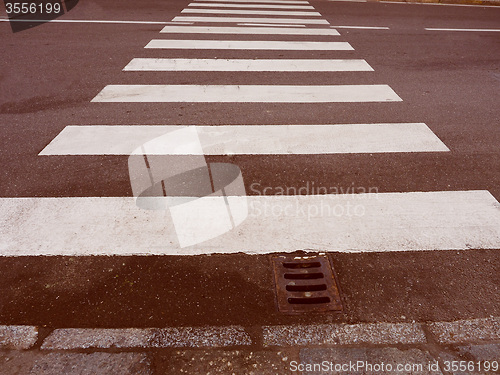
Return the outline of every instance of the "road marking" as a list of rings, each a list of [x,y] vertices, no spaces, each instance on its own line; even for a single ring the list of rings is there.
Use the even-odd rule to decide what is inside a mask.
[[[284,11],[262,10],[247,10],[225,9],[208,9],[190,8],[186,8],[181,11],[182,14],[188,13],[215,14],[232,14],[251,15],[288,16],[314,16],[319,17],[322,15],[318,12],[298,11]]]
[[[212,103],[217,102],[226,103],[313,103],[336,102],[390,102],[403,100],[387,85],[336,85],[310,86],[300,85],[296,86],[288,85],[107,85],[91,102],[203,102]]]
[[[159,39],[152,39],[144,48],[167,49],[224,49],[247,50],[326,50],[330,51],[345,50],[354,50],[348,42],[319,42],[297,41],[252,41],[230,40],[181,40]]]
[[[280,5],[258,4],[238,4],[216,3],[198,3],[194,2],[187,5],[190,7],[207,7],[230,8],[260,8],[264,9],[268,8],[273,9],[287,9],[291,10],[296,9],[301,9],[305,10],[307,9],[312,10],[316,9],[312,6],[308,5]]]
[[[235,125],[195,126],[203,150],[197,150],[195,155],[278,154],[314,154],[359,153],[418,152],[445,152],[449,150],[433,132],[423,123],[398,123],[394,124],[350,124],[328,125]],[[194,154],[191,149],[167,149],[164,140],[168,133],[184,128],[184,126],[108,125],[93,125],[91,126],[67,126],[38,154],[43,156],[52,155],[130,155],[143,144],[148,142],[148,154],[169,155],[179,155]],[[155,143],[154,138],[160,139]]]
[[[323,252],[329,251],[348,252],[484,249],[500,249],[500,217],[499,202],[487,191],[445,191],[438,192],[380,193],[315,195],[256,195],[245,197],[230,197],[236,201],[246,201],[249,210],[247,219],[234,230],[202,243],[181,249],[176,242],[176,233],[167,210],[140,210],[132,197],[25,198],[0,198],[0,255],[5,256],[67,255],[122,255],[145,254],[186,255],[217,253],[246,253],[257,254],[294,251],[300,249]],[[259,193],[263,187],[252,183],[249,191]],[[209,226],[192,228],[193,231],[210,230]]]
[[[309,5],[309,2],[307,1],[284,0],[232,0],[229,2],[234,3],[259,3],[280,4],[292,4]],[[218,2],[225,3],[229,1],[225,0],[196,0],[199,2]]]
[[[173,59],[151,58],[135,58],[122,70],[127,71],[241,71],[264,72],[306,72],[310,71],[323,72],[356,71],[373,71],[370,65],[364,60],[318,59],[262,59],[258,60],[250,59]]]
[[[416,2],[412,2],[400,1],[396,0],[394,1],[378,1],[379,3],[390,4],[396,4],[417,5],[434,5],[449,6],[470,7],[494,8],[499,9],[500,7],[496,5],[484,5],[462,4],[458,4],[438,3],[434,3]],[[197,0],[200,1],[205,1],[203,0]],[[213,0],[216,1],[220,1],[218,0]]]
[[[229,17],[202,17],[180,16],[176,16],[172,21],[199,22],[209,22],[207,23],[216,22],[241,23],[247,22],[270,23],[280,23],[293,24],[297,23],[302,24],[329,24],[329,22],[323,19],[305,19],[283,18],[251,18]]]
[[[330,26],[331,28],[350,29],[360,29],[377,30],[389,30],[389,27],[368,26]]]
[[[430,31],[442,31],[461,32],[500,32],[500,29],[463,29],[445,28],[425,28],[425,30]]]
[[[269,34],[284,35],[288,34],[293,35],[325,35],[336,36],[340,35],[335,29],[320,29],[312,28],[308,29],[278,28],[275,26],[290,26],[288,25],[273,25],[274,27],[221,27],[199,26],[166,26],[159,32],[164,33],[172,33],[219,34],[262,34],[266,35]],[[243,24],[246,25],[252,25],[254,26],[259,25],[272,26],[269,24]],[[293,25],[293,27],[304,27],[304,25]]]
[[[160,21],[140,21],[118,20],[83,20],[63,19],[65,20],[57,19],[50,20],[36,19],[0,19],[0,21],[11,22],[41,22],[45,23],[49,22],[54,23],[79,23],[116,24],[155,24],[166,25],[170,24],[174,25],[189,25],[194,22]]]
[[[306,27],[306,25],[296,24],[269,24],[251,23],[237,23],[238,26],[264,26],[283,27]]]

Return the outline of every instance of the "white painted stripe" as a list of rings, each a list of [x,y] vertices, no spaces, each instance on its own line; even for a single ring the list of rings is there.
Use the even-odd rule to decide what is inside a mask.
[[[257,253],[288,252],[303,249],[322,252],[329,251],[356,252],[427,250],[500,249],[500,205],[488,191],[446,191],[441,192],[317,195],[230,197],[236,201],[247,201],[249,211],[247,219],[234,230],[218,237],[190,247],[180,248],[176,242],[176,233],[167,210],[139,210],[133,197],[29,198],[0,198],[0,254],[5,256],[68,255],[113,255],[152,254],[185,255],[216,253]],[[252,193],[261,192],[263,187],[253,184]],[[202,226],[193,231],[205,231]]]
[[[264,26],[283,27],[306,27],[306,25],[294,24],[269,24],[251,23],[239,23],[236,25],[241,26]]]
[[[323,19],[305,19],[283,18],[251,18],[229,17],[202,17],[180,16],[176,16],[172,21],[199,22],[205,22],[210,23],[214,22],[221,23],[219,22],[238,23],[250,22],[267,23],[276,23],[297,24],[295,23],[304,24],[329,24],[329,22]]]
[[[462,4],[440,3],[436,3],[414,2],[410,2],[394,0],[395,1],[379,1],[380,3],[389,4],[394,4],[415,5],[435,5],[448,6],[469,7],[493,8],[500,9],[500,7],[496,5],[484,5]],[[203,0],[197,0],[200,1],[205,1]],[[213,0],[216,1],[220,1],[218,0]]]
[[[338,59],[334,60],[320,59],[261,59],[257,60],[249,59],[173,59],[151,58],[135,58],[122,70],[127,71],[234,71],[269,72],[273,71],[278,72],[306,72],[310,71],[323,72],[354,71],[373,71],[370,65],[364,60],[344,60]]]
[[[356,85],[308,86],[302,85],[298,86],[284,85],[107,85],[91,102],[202,102],[241,103],[245,102],[260,103],[270,102],[279,103],[309,103],[332,102],[374,102],[401,101],[400,97],[387,85]]]
[[[413,152],[443,152],[450,151],[424,123],[397,123],[395,124],[352,124],[330,125],[235,125],[195,126],[203,150],[197,150],[196,155],[270,154],[317,154],[362,153]],[[145,126],[93,125],[91,126],[68,126],[41,151],[39,155],[130,155],[144,143],[186,127],[182,126]],[[154,152],[148,151],[149,154],[172,155],[172,149],[166,150],[160,143]],[[175,150],[175,154],[193,154],[193,151]]]
[[[330,26],[331,28],[350,29],[360,29],[377,30],[389,30],[389,27],[368,26]]]
[[[284,0],[230,0],[232,1],[224,0],[196,0],[199,2],[220,2],[224,3],[228,2],[235,3],[265,3],[284,4],[300,4],[309,5],[309,1]]]
[[[210,34],[261,34],[268,35],[266,34],[287,35],[325,35],[338,36],[339,34],[336,30],[330,29],[313,28],[307,29],[295,29],[291,28],[285,29],[273,27],[221,27],[199,26],[165,26],[161,31],[161,33],[169,33]],[[272,26],[268,24],[243,24],[246,25],[261,25]],[[304,25],[293,25],[293,27],[304,27]],[[279,25],[282,26],[290,26],[288,25]]]
[[[224,49],[247,50],[327,50],[331,51],[342,50],[353,50],[349,43],[345,42],[320,42],[298,41],[252,41],[230,40],[181,40],[159,39],[152,39],[144,48],[167,49]]]
[[[292,5],[258,4],[239,4],[217,3],[198,3],[194,2],[187,5],[190,7],[205,7],[228,8],[250,8],[273,9],[278,9],[301,10],[299,9],[305,10],[307,9],[312,10],[316,9],[312,6],[308,5]]]
[[[182,14],[188,13],[197,14],[230,14],[253,15],[257,15],[280,16],[304,16],[319,17],[322,15],[318,12],[302,11],[284,11],[262,10],[248,10],[226,9],[208,9],[190,8],[186,8],[181,11]]]
[[[445,28],[425,28],[425,30],[430,31],[442,31],[461,32],[500,32],[500,29],[463,29]]]
[[[40,22],[47,23],[45,22],[58,23],[85,23],[108,24],[157,24],[164,25],[168,24],[183,25],[187,25],[192,24],[192,22],[162,21],[142,21],[120,20],[86,20],[64,19],[43,20],[39,19],[0,19],[0,21],[13,22]]]

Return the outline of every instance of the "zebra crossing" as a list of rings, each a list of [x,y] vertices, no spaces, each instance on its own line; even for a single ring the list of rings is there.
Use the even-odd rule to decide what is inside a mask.
[[[457,191],[306,195],[253,195],[231,199],[248,201],[250,208],[247,219],[235,229],[223,235],[186,248],[179,247],[168,211],[142,211],[136,205],[133,197],[30,198],[0,198],[0,221],[16,223],[0,228],[4,240],[0,250],[1,255],[112,255],[153,254],[182,255],[242,252],[252,254],[295,251],[300,249],[319,251],[398,251],[500,248],[500,205],[487,190]],[[292,51],[352,51],[353,47],[320,15],[308,1],[282,0],[196,0],[180,12],[160,33],[163,38],[152,39],[144,48],[158,52],[198,50],[206,54],[220,49],[228,52],[262,50],[277,54]],[[280,124],[193,126],[199,135],[204,155],[293,155],[385,153],[452,152],[424,122],[406,123],[325,124],[303,125]],[[274,85],[267,82],[250,85],[226,84],[114,84],[110,82],[92,99],[92,103],[229,103],[235,106],[245,103],[280,103],[291,106],[300,103],[378,103],[382,105],[395,105],[403,100],[388,84],[337,84],[331,81],[321,85]],[[123,72],[173,72],[180,75],[195,71],[208,72],[277,72],[289,74],[296,72],[374,72],[373,68],[363,59],[316,59],[300,58],[241,59],[243,58],[134,58],[123,68]],[[69,124],[39,153],[40,157],[63,155],[129,155],[143,143],[184,127],[176,124],[152,125],[105,124],[101,125]],[[159,150],[157,154],[193,155],[192,151],[180,148],[173,150]],[[275,40],[280,36],[306,36],[314,40]],[[249,40],[231,40],[227,35],[243,35]],[[206,228],[192,227],[193,231],[211,231],[208,224]],[[181,35],[192,39],[176,39],[169,34]],[[192,225],[186,217],[185,226]],[[235,17],[231,15],[246,15],[250,17]]]

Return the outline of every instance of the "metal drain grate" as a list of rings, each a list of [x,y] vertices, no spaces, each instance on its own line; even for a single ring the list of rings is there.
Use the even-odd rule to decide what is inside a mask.
[[[275,278],[275,282],[279,311],[286,313],[318,312],[333,311],[342,311],[342,305],[339,291],[333,271],[327,256],[323,255],[300,256],[288,255],[280,255],[272,257]]]

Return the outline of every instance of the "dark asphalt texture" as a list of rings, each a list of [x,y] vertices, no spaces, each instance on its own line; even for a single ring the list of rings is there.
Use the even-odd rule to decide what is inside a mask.
[[[452,151],[448,153],[404,153],[333,155],[279,155],[208,157],[209,161],[230,161],[241,168],[247,188],[253,183],[273,187],[302,186],[312,181],[316,186],[375,187],[381,192],[460,190],[488,190],[500,201],[500,33],[424,31],[424,27],[459,28],[500,28],[500,9],[420,5],[310,1],[332,25],[389,26],[390,30],[337,29],[342,35],[334,40],[349,42],[356,51],[321,51],[313,52],[144,50],[150,39],[171,38],[217,39],[218,35],[192,36],[158,34],[163,25],[84,24],[51,23],[13,34],[7,22],[0,22],[0,160],[0,197],[131,196],[126,156],[36,156],[66,125],[181,124],[321,124],[391,122],[424,122]],[[330,255],[342,289],[345,308],[343,313],[288,316],[276,312],[270,256],[222,255],[187,257],[0,257],[0,324],[31,324],[55,327],[132,327],[241,324],[246,326],[300,322],[428,321],[487,317],[500,314],[500,253],[496,250],[454,251],[363,254],[334,253]],[[150,103],[89,103],[106,84],[143,84],[389,84],[404,101],[397,103],[259,104]],[[155,73],[121,72],[133,57],[268,58],[363,58],[374,68],[375,72],[327,73]],[[186,1],[98,1],[82,1],[64,18],[119,20],[169,21],[190,3]],[[309,37],[227,36],[223,39],[313,40]],[[313,37],[325,41],[331,37]]]

